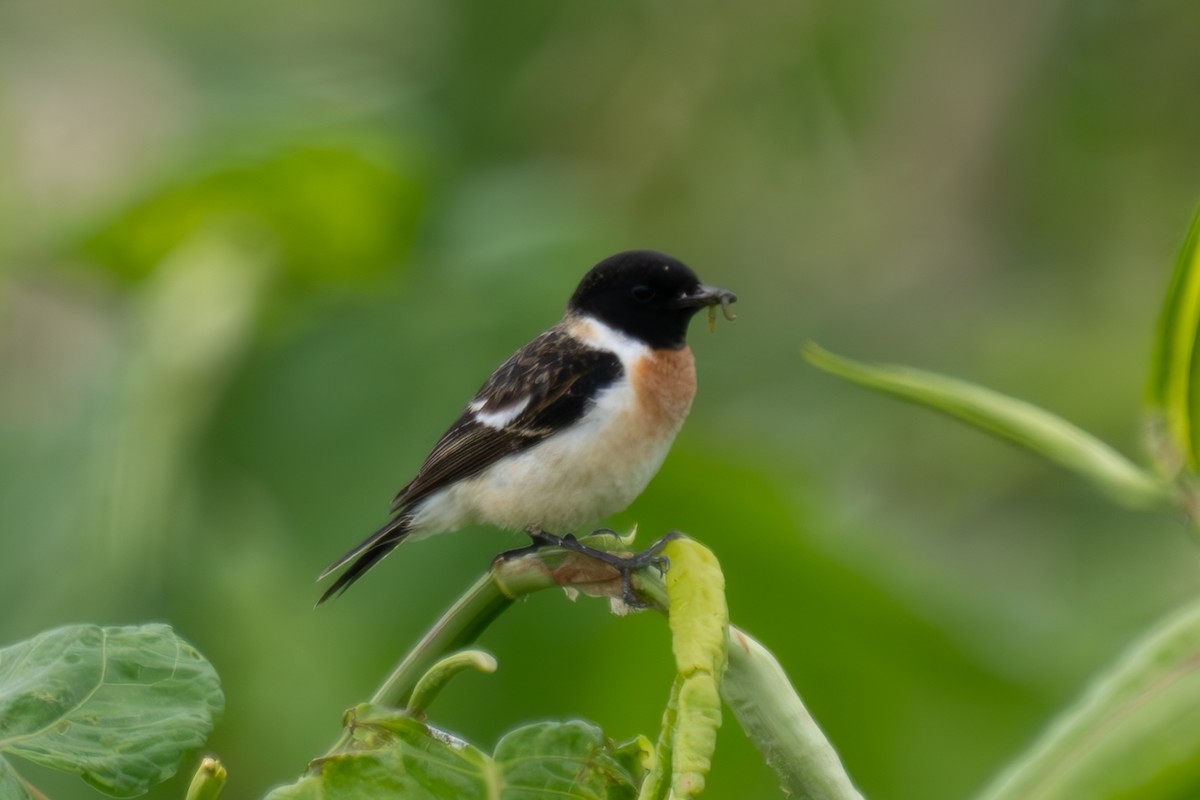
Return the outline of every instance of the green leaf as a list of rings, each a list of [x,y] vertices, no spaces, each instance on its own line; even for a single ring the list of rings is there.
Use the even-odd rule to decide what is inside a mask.
[[[1182,610],[1143,637],[1068,710],[1046,730],[1039,740],[980,796],[980,800],[1075,800],[1079,798],[1128,797],[1151,800],[1193,796],[1194,792],[1182,790],[1200,784],[1200,602]]]
[[[493,756],[398,711],[363,704],[347,716],[353,736],[348,746],[313,763],[311,774],[296,783],[271,791],[267,800],[332,800],[368,797],[403,797],[407,800],[443,800],[447,798],[499,798],[503,800],[631,800],[635,797],[645,746],[636,742],[618,748],[594,725],[580,721],[535,723],[515,730],[500,739]]]
[[[165,625],[102,628],[94,625],[75,625],[52,630],[0,651],[0,752],[21,757],[54,769],[79,773],[85,781],[103,792],[121,797],[139,794],[174,774],[186,754],[202,745],[224,703],[215,671],[203,657]]]
[[[877,391],[954,416],[981,430],[1024,447],[1087,479],[1118,502],[1135,507],[1163,506],[1174,498],[1173,489],[1159,478],[1137,466],[1105,443],[1069,422],[1034,405],[967,382],[928,372],[895,365],[869,365],[840,357],[810,343],[805,350],[805,356],[814,365],[828,372]]]
[[[809,713],[778,662],[770,652],[746,633],[732,627],[729,631],[728,666],[721,687],[722,696],[729,705],[742,728],[780,778],[785,794],[798,800],[862,800],[862,795],[855,789],[836,752]]]
[[[1200,322],[1200,209],[1198,209],[1176,262],[1174,273],[1161,312],[1151,365],[1146,398],[1151,449],[1160,470],[1171,478],[1185,466],[1195,471],[1200,465],[1200,430],[1193,420],[1192,410],[1200,400],[1200,381],[1196,380],[1196,345]]]
[[[640,770],[641,746],[638,742],[619,747],[607,739],[597,726],[581,721],[535,723],[519,728],[504,736],[497,745],[494,756],[495,763],[499,766],[504,785],[500,796],[506,800],[534,800],[551,797],[605,798],[612,800],[635,798]]]

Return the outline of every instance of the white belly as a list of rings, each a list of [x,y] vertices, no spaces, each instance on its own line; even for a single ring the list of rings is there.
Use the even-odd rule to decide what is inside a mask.
[[[628,382],[623,380],[606,391],[589,414],[574,427],[523,452],[506,457],[478,475],[431,497],[417,513],[417,525],[425,535],[479,523],[517,530],[536,528],[558,533],[569,532],[586,523],[595,522],[627,508],[659,470],[678,429],[678,424],[655,435],[646,436],[644,427],[631,423],[630,417],[638,411]]]

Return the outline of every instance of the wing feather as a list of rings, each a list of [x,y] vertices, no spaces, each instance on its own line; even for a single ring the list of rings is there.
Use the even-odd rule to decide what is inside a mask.
[[[481,388],[461,416],[438,441],[413,480],[396,495],[391,508],[396,513],[444,487],[478,473],[506,456],[521,452],[580,419],[591,406],[597,394],[620,378],[624,370],[617,354],[592,348],[570,335],[561,327],[555,327],[535,338],[498,368]],[[498,416],[499,411],[524,403],[523,409],[500,428],[479,421],[478,414]]]

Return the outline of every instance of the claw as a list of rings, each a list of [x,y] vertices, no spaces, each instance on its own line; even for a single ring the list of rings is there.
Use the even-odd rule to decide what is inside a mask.
[[[557,547],[587,556],[610,566],[617,571],[621,579],[623,602],[632,609],[643,609],[648,606],[637,596],[632,584],[632,574],[638,569],[649,566],[656,567],[663,576],[670,567],[670,558],[659,554],[667,543],[682,536],[678,531],[671,531],[642,552],[627,556],[591,547],[582,543],[572,534],[557,536],[538,529],[526,531],[532,540],[532,544],[526,547],[504,552],[495,558],[495,562],[530,554],[544,547]],[[607,529],[600,529],[592,534],[617,534]]]

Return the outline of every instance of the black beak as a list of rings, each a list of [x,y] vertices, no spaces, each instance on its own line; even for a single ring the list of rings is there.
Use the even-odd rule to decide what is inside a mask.
[[[737,300],[736,294],[727,290],[702,284],[694,291],[680,298],[677,302],[679,307],[699,309],[705,307],[719,305],[726,307]]]

